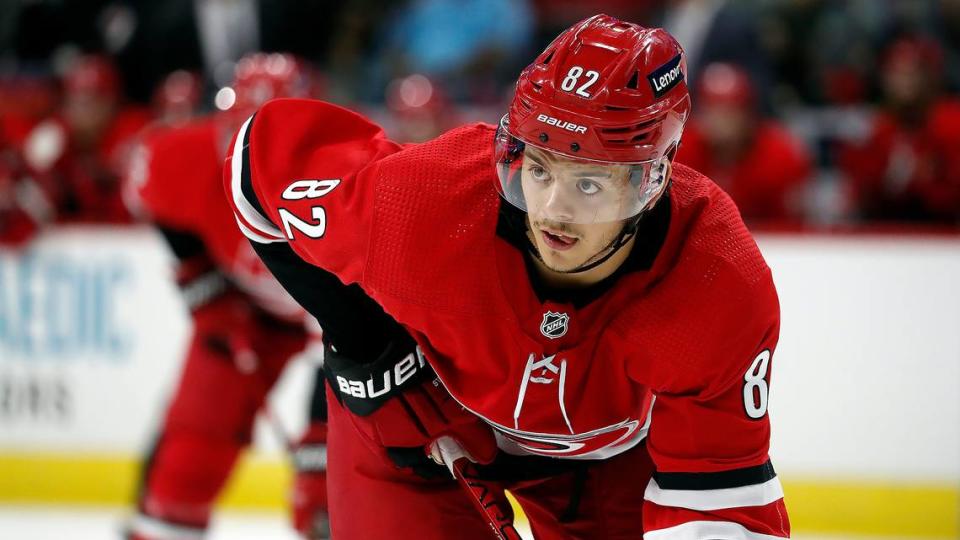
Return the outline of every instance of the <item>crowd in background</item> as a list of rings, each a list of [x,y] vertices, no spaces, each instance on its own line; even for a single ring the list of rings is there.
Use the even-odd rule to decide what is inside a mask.
[[[386,127],[389,135],[404,141],[425,140],[457,124],[477,120],[496,122],[506,109],[517,74],[559,30],[598,11],[671,31],[688,51],[687,78],[695,106],[677,159],[707,174],[731,194],[750,226],[760,228],[831,228],[895,223],[897,228],[932,227],[942,229],[960,226],[960,0],[415,0],[400,1],[242,0],[0,0],[0,239],[6,243],[24,242],[46,224],[65,222],[130,222],[120,180],[130,174],[130,155],[139,134],[155,125],[176,125],[231,106],[230,84],[236,61],[255,51],[287,51],[315,67],[315,96],[362,110]]]

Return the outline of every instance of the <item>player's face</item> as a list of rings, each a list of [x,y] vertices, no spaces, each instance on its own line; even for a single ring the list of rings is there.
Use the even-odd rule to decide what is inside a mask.
[[[521,175],[523,193],[527,207],[529,234],[545,265],[552,270],[560,272],[570,271],[600,257],[617,237],[623,226],[623,220],[619,218],[625,200],[633,190],[628,188],[629,167],[619,165],[608,165],[573,160],[528,146],[525,150]]]

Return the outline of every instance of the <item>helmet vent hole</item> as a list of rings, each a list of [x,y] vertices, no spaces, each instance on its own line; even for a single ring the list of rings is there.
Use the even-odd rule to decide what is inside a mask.
[[[634,90],[638,90],[639,75],[639,71],[635,71],[630,79],[626,84],[626,88]]]
[[[542,63],[544,65],[548,65],[552,59],[554,55],[555,50],[551,50]]]

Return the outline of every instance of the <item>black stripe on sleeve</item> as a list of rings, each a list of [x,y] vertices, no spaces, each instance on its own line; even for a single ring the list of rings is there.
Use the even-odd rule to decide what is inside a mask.
[[[264,219],[272,223],[256,195],[252,182],[251,173],[249,149],[249,142],[256,114],[254,114],[250,119],[242,144],[241,188],[242,195]]]
[[[333,274],[302,260],[287,243],[260,244],[250,241],[253,248],[277,280],[294,299],[308,312],[316,318],[323,330],[325,340],[333,344],[343,356],[358,359],[361,364],[374,361],[394,343],[410,342],[408,348],[413,349],[413,344],[405,329],[390,316],[356,284],[346,286]]]
[[[653,476],[661,489],[686,490],[707,490],[733,488],[765,483],[777,476],[770,460],[763,464],[757,466],[712,473],[669,473],[655,472]]]

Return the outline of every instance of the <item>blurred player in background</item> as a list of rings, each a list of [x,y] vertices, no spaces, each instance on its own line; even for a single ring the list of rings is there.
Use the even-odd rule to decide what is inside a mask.
[[[284,96],[310,97],[315,86],[311,71],[294,57],[282,54],[257,54],[243,58],[237,65],[235,80],[221,104],[226,110],[184,125],[158,126],[146,135],[138,149],[127,178],[127,197],[133,207],[160,230],[176,258],[176,279],[194,324],[180,380],[144,469],[137,515],[130,527],[131,540],[164,540],[202,538],[210,520],[212,508],[242,450],[250,443],[255,417],[285,365],[309,343],[304,312],[273,279],[239,231],[222,191],[221,172],[229,138],[241,121],[267,99]],[[305,465],[297,473],[294,497],[295,525],[308,539],[326,536],[324,449],[326,434],[322,382],[321,386],[311,412],[312,423],[297,448],[297,463]]]
[[[872,123],[866,138],[858,144],[847,145],[841,152],[840,166],[851,183],[853,202],[863,219],[921,221],[954,225],[960,222],[960,99],[942,94],[944,52],[936,42],[920,38],[904,38],[893,43],[885,53],[881,73],[885,105]]]
[[[709,177],[726,191],[737,205],[744,220],[749,224],[758,222],[799,223],[804,218],[803,195],[812,171],[811,160],[802,144],[781,123],[761,117],[758,96],[747,72],[733,64],[715,63],[705,67],[697,88],[693,120],[686,130],[677,160]]]
[[[278,100],[266,104],[241,127],[231,148],[223,180],[239,224],[275,276],[323,326],[330,393],[331,533],[338,540],[427,538],[492,539],[489,527],[448,473],[460,470],[509,489],[523,506],[537,540],[576,538],[788,538],[790,529],[780,484],[768,455],[770,426],[767,409],[772,357],[779,336],[779,306],[770,271],[729,197],[713,181],[673,160],[690,110],[684,52],[669,33],[598,15],[568,28],[520,74],[514,99],[499,128],[481,123],[457,128],[425,143],[402,146],[386,138],[381,129],[356,113],[320,101]],[[365,295],[349,305],[330,301],[333,296]],[[362,309],[368,313],[355,328],[343,323]],[[384,310],[402,325],[384,323]]]
[[[72,61],[63,77],[63,98],[60,114],[38,124],[27,137],[23,151],[26,172],[41,185],[50,189],[49,198],[53,201],[60,221],[104,222],[120,223],[129,221],[129,214],[122,201],[120,179],[126,167],[134,138],[152,119],[148,109],[125,104],[122,99],[119,75],[111,60],[106,56],[80,56]]]

